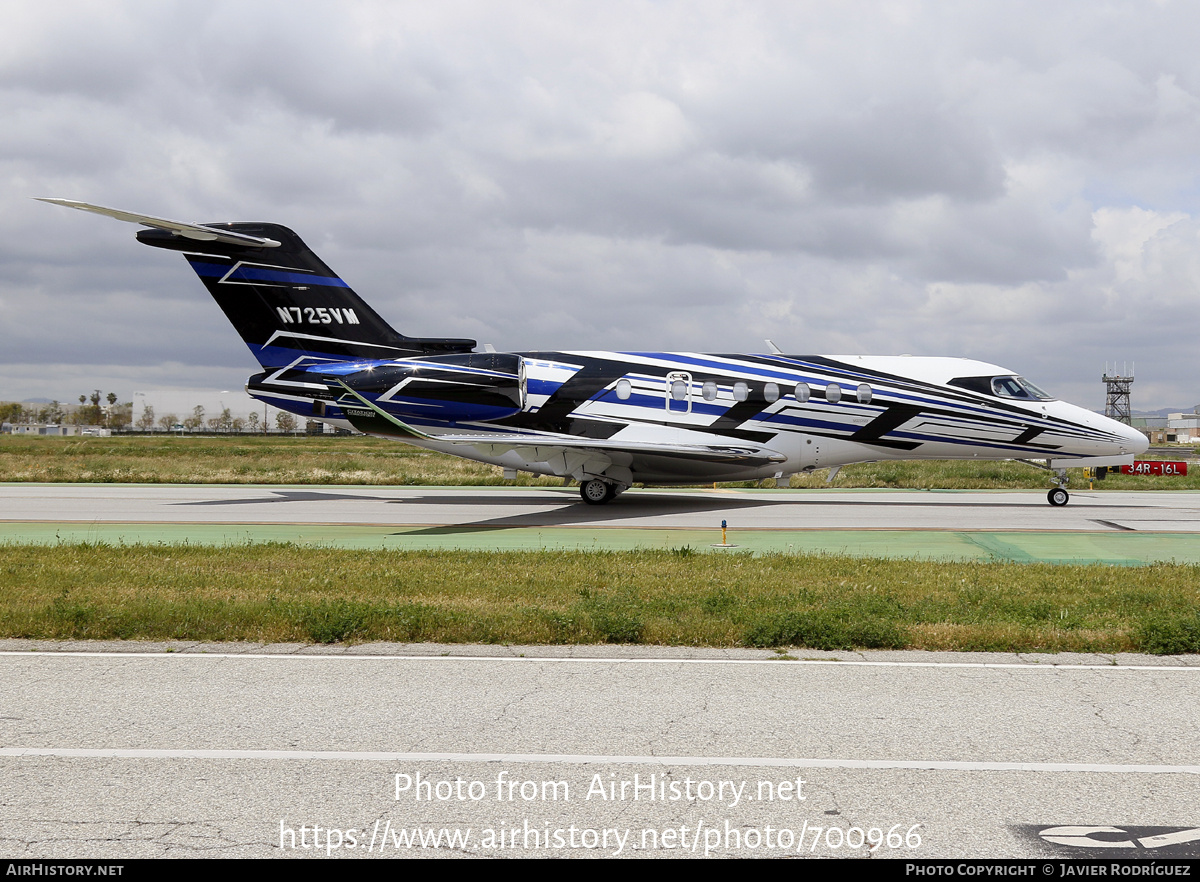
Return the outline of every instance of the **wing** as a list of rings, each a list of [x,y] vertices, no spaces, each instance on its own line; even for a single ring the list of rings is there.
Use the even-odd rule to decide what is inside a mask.
[[[281,243],[272,239],[253,236],[219,227],[164,219],[62,198],[33,197],[40,201],[103,215],[119,220],[170,232],[181,237],[201,241],[217,241],[229,244],[256,247],[278,247]]]
[[[613,439],[595,439],[557,433],[507,432],[488,432],[429,434],[396,418],[340,381],[336,384],[361,404],[361,409],[343,405],[343,411],[353,426],[364,433],[402,439],[413,438],[447,444],[473,446],[492,456],[511,450],[528,450],[537,454],[528,458],[542,462],[555,452],[640,454],[718,464],[763,465],[787,461],[785,455],[764,447],[742,446],[679,444]]]

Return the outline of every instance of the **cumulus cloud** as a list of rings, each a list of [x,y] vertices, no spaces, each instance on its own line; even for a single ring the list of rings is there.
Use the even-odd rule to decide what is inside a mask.
[[[474,336],[503,348],[658,348],[760,351],[767,335],[791,351],[957,354],[1003,363],[1083,405],[1101,405],[1100,371],[1106,358],[1138,362],[1135,407],[1187,406],[1200,398],[1189,363],[1197,282],[1195,145],[1200,137],[1200,73],[1191,43],[1200,11],[1183,4],[857,2],[833,4],[564,3],[552,7],[490,3],[61,3],[12,7],[0,40],[0,318],[0,397],[67,396],[86,377],[115,386],[234,386],[254,364],[179,259],[137,246],[128,227],[29,201],[31,195],[65,196],[188,220],[271,220],[289,225],[406,333]]]

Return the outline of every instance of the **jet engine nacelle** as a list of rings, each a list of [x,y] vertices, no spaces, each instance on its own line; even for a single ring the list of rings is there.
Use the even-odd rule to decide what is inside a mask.
[[[374,401],[378,406],[402,419],[433,419],[452,422],[492,421],[510,416],[522,410],[525,403],[524,361],[519,355],[500,353],[460,353],[455,354],[372,364],[352,373],[326,378],[337,402],[358,407],[337,381]]]

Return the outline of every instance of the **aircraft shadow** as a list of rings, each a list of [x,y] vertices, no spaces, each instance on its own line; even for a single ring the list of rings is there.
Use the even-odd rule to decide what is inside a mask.
[[[676,514],[719,513],[780,506],[801,505],[806,507],[925,508],[935,504],[951,508],[1038,508],[1045,504],[1040,501],[1014,502],[991,501],[915,500],[814,499],[789,494],[778,498],[759,496],[749,498],[737,495],[705,496],[626,493],[602,507],[584,504],[573,491],[562,490],[538,497],[502,492],[469,495],[430,493],[398,499],[366,494],[313,490],[271,490],[262,495],[237,499],[171,503],[183,506],[270,505],[295,502],[351,501],[377,502],[393,505],[479,508],[496,513],[468,519],[456,524],[442,524],[406,531],[403,535],[448,535],[511,528],[605,525],[613,521],[633,522],[628,525],[636,528],[638,521]],[[1149,506],[1128,504],[1108,504],[1097,507],[1109,512],[1119,509],[1143,509]],[[1074,501],[1073,508],[1086,506],[1086,502]]]
[[[406,531],[405,535],[463,533],[518,527],[584,526],[617,520],[640,519],[682,513],[696,513],[738,510],[783,504],[788,500],[723,498],[716,499],[691,496],[623,496],[603,506],[591,506],[582,502],[575,492],[561,492],[550,498],[532,498],[518,494],[497,493],[489,495],[421,495],[399,499],[360,494],[304,490],[272,490],[259,496],[222,500],[211,500],[171,503],[180,506],[217,506],[272,505],[283,503],[335,501],[365,501],[404,506],[435,505],[509,511],[519,509],[516,513],[488,516],[453,525],[438,525],[414,531]]]
[[[275,504],[279,503],[342,500],[355,500],[389,502],[394,501],[382,497],[317,491],[284,491],[272,490],[270,496],[260,496],[249,498],[222,500],[211,500],[170,503],[179,506],[214,506]]]
[[[733,498],[711,499],[698,499],[694,497],[656,497],[623,496],[602,506],[587,505],[577,498],[571,500],[565,499],[560,507],[548,510],[528,511],[496,517],[486,517],[455,525],[440,525],[413,531],[406,531],[405,535],[439,534],[444,535],[459,532],[478,532],[486,530],[519,527],[545,527],[602,525],[614,520],[642,519],[682,513],[725,512],[782,504],[783,500],[750,500]],[[455,499],[454,504],[492,505],[496,500],[492,497],[478,497],[465,499]],[[445,499],[432,498],[421,501],[445,505]],[[419,500],[405,500],[404,504]]]

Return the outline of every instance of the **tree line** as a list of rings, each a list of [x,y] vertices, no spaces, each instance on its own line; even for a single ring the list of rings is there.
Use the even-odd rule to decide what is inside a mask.
[[[132,419],[132,402],[118,404],[118,396],[112,392],[103,395],[97,388],[90,394],[79,395],[79,406],[68,405],[56,400],[44,405],[28,405],[17,402],[0,402],[0,422],[16,424],[69,425],[102,426],[117,429],[131,426],[142,431],[173,431],[178,425],[189,432],[206,428],[211,431],[238,433],[267,433],[271,425],[253,411],[246,417],[234,417],[229,408],[224,408],[219,414],[206,418],[205,407],[197,405],[190,414],[182,419],[175,412],[157,416],[153,406],[146,405],[136,420]],[[275,430],[285,433],[295,432],[299,426],[296,415],[280,410],[274,418]],[[101,401],[106,401],[107,407],[101,406]]]
[[[196,431],[206,426],[211,431],[239,433],[267,433],[270,425],[255,412],[251,412],[246,418],[232,416],[230,408],[225,408],[216,416],[205,418],[205,407],[198,405],[194,407],[191,414],[181,420],[176,413],[168,413],[158,418],[152,405],[145,405],[141,414],[135,424],[136,428],[146,431],[152,431],[157,427],[165,431],[171,431],[181,426],[186,431]],[[295,415],[285,411],[279,411],[275,418],[276,429],[281,432],[294,432],[298,424]]]
[[[102,426],[110,428],[121,428],[131,424],[132,402],[118,404],[118,396],[112,391],[104,395],[98,388],[90,394],[80,394],[78,407],[55,400],[43,405],[28,405],[18,402],[0,402],[0,422],[54,425],[71,425]],[[102,400],[107,403],[107,407],[101,405]]]

